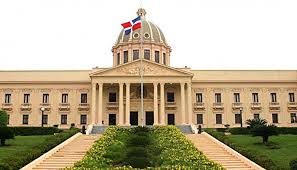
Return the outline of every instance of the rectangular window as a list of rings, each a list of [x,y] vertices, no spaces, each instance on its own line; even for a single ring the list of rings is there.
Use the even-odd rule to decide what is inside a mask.
[[[272,114],[272,123],[278,123],[278,114],[274,113],[276,114]]]
[[[48,124],[48,115],[43,115],[42,120],[43,124],[46,125]]]
[[[196,93],[196,102],[198,103],[202,103],[203,102],[202,93]]]
[[[61,115],[61,124],[63,125],[67,124],[67,115]]]
[[[240,103],[240,93],[234,93],[234,102],[236,103]]]
[[[150,60],[150,50],[146,49],[144,51],[144,59]]]
[[[121,62],[120,53],[117,53],[117,64],[118,66]]]
[[[124,51],[124,63],[127,63],[128,61],[128,51]]]
[[[297,123],[297,118],[296,113],[292,113],[290,114],[291,116],[291,123]]]
[[[49,94],[43,94],[43,99],[42,100],[43,104],[48,104],[49,102]]]
[[[241,115],[239,114],[235,114],[235,124],[241,124]]]
[[[5,103],[9,104],[10,102],[11,104],[11,94],[5,94]]]
[[[222,114],[216,114],[216,124],[222,124]]]
[[[133,60],[135,60],[139,59],[139,50],[133,50]]]
[[[81,103],[87,103],[87,93],[82,93],[81,96]]]
[[[254,119],[259,119],[260,118],[259,114],[254,114]]]
[[[163,64],[166,65],[166,55],[167,54],[163,53]]]
[[[294,93],[289,93],[289,102],[295,102],[295,98]]]
[[[252,97],[253,103],[258,103],[259,102],[258,93],[252,93]]]
[[[23,115],[23,119],[22,124],[24,125],[28,125],[29,121],[29,115]]]
[[[116,93],[109,93],[109,102],[116,102],[117,100],[117,98]]]
[[[9,126],[10,122],[10,115],[8,113],[7,118],[7,123]]]
[[[174,94],[173,92],[168,92],[167,95],[167,102],[174,102],[175,101]]]
[[[24,94],[24,103],[26,103],[26,104],[30,102],[30,94]]]
[[[68,103],[68,94],[62,94],[62,103]]]
[[[197,124],[203,124],[203,114],[197,114]]]
[[[276,93],[271,93],[271,101],[272,103],[277,102],[277,97]]]
[[[83,125],[87,124],[87,115],[81,115],[80,120],[80,124]]]
[[[221,103],[221,93],[215,93],[215,103]]]
[[[155,51],[155,62],[158,63],[160,62],[160,52],[159,51]]]

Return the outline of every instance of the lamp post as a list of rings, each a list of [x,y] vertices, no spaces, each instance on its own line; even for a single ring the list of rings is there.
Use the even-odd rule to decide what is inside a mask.
[[[43,127],[43,119],[45,108],[43,107],[40,108],[41,112],[41,127]]]
[[[241,129],[243,127],[242,118],[242,110],[243,110],[241,106],[240,108],[240,123]]]

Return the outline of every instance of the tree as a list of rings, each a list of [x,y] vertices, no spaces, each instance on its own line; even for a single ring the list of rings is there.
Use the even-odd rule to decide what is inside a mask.
[[[0,127],[6,127],[8,123],[8,116],[6,112],[7,111],[1,110],[0,111]]]
[[[269,125],[266,124],[262,125],[255,125],[251,128],[251,132],[252,136],[262,136],[263,142],[263,144],[267,144],[268,142],[269,136],[278,135],[279,133],[277,127],[273,125]]]
[[[250,119],[246,120],[246,124],[249,125],[250,128],[252,128],[257,125],[267,125],[267,121],[265,119],[257,118],[255,119]]]
[[[13,131],[8,127],[0,127],[0,138],[1,146],[4,146],[5,144],[6,139],[13,139],[14,137]]]

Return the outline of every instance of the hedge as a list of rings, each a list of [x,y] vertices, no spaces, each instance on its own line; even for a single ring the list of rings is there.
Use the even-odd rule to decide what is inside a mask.
[[[16,136],[25,136],[42,135],[53,135],[53,134],[62,132],[62,130],[54,127],[8,127],[11,128],[15,135]]]
[[[223,133],[219,132],[209,129],[207,129],[206,132],[235,150],[243,155],[261,166],[266,169],[273,170],[277,170],[282,169],[276,165],[271,159],[266,156],[261,154],[260,152],[256,152],[246,148],[246,147],[240,145],[232,142],[226,137]]]
[[[37,158],[48,151],[72,136],[78,132],[79,132],[79,129],[73,129],[67,130],[49,137],[41,144],[39,144],[35,146],[33,146],[29,149],[24,151],[20,151],[17,156],[15,155],[12,156],[7,158],[2,159],[0,163],[0,168],[5,167],[6,170],[16,170],[21,168]]]
[[[234,128],[229,128],[229,132],[232,134],[237,135],[245,135],[250,134],[250,129],[245,127],[243,128],[238,127]],[[279,133],[280,134],[290,134],[297,135],[297,127],[279,127],[277,128]],[[226,128],[213,128],[215,129],[210,128],[206,128],[204,129],[205,131],[214,130],[218,132],[225,132],[226,130]]]

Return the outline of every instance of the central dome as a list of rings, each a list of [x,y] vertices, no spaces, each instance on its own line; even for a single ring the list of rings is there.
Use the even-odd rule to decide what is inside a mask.
[[[141,28],[131,32],[131,33],[126,36],[123,28],[121,31],[114,46],[112,47],[113,57],[113,67],[118,65],[123,64],[134,61],[134,60],[143,59],[149,60],[160,64],[169,65],[170,63],[170,55],[171,49],[168,45],[166,41],[165,37],[163,33],[158,26],[146,20],[145,16],[147,12],[143,8],[139,8],[136,15],[140,16],[141,22]]]
[[[145,43],[152,42],[158,43],[162,43],[165,45],[167,45],[165,37],[163,33],[159,27],[153,23],[149,21],[147,21],[145,17],[146,13],[145,9],[142,8],[138,9],[137,14],[137,15],[141,17],[143,42]],[[140,36],[141,32],[140,29],[134,31],[128,35],[125,35],[124,30],[123,28],[119,35],[117,40],[115,46],[121,43],[136,42],[140,42],[141,38]]]

